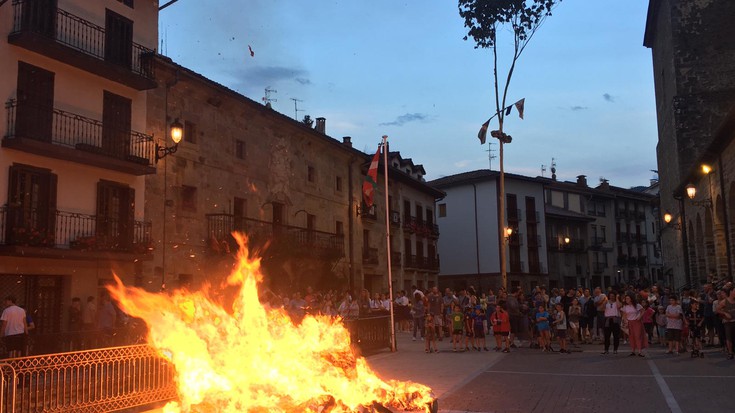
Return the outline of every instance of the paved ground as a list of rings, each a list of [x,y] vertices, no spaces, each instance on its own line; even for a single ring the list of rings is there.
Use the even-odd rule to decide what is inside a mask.
[[[439,400],[440,412],[448,413],[471,412],[623,412],[627,413],[646,412],[735,412],[735,361],[726,359],[723,353],[708,348],[704,359],[693,359],[687,354],[676,356],[666,355],[662,348],[651,348],[646,358],[628,357],[629,348],[622,344],[618,355],[600,355],[602,345],[585,345],[572,354],[548,353],[522,348],[510,354],[488,352],[452,353],[450,344],[446,340],[440,343],[441,353],[425,355],[422,341],[413,342],[407,333],[398,334],[399,351],[395,353],[383,353],[368,357],[369,364],[383,377],[421,382],[433,388]]]

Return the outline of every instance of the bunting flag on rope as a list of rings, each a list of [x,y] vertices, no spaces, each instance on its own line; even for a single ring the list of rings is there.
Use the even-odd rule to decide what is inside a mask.
[[[523,119],[524,117],[524,108],[525,98],[522,98],[514,104],[518,112],[520,119]]]
[[[373,157],[368,170],[367,174],[363,183],[363,200],[368,208],[372,207],[374,202],[373,199],[374,193],[377,188],[377,182],[378,168],[381,150],[380,145]]]
[[[485,144],[486,140],[487,132],[489,126],[490,120],[489,118],[485,123],[482,124],[481,128],[478,133],[478,139],[480,140],[481,144]]]

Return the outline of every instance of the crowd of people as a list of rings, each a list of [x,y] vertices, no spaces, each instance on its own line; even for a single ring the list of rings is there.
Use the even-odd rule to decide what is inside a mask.
[[[392,302],[397,332],[411,334],[413,340],[424,340],[426,353],[440,352],[438,342],[449,341],[446,350],[454,352],[487,351],[509,352],[523,344],[547,352],[568,353],[582,344],[601,344],[601,354],[617,354],[622,343],[630,346],[630,356],[643,357],[646,350],[654,346],[663,347],[667,354],[675,355],[691,351],[692,356],[702,357],[704,347],[719,347],[732,359],[735,334],[735,289],[732,283],[724,283],[716,286],[710,283],[697,290],[684,289],[678,296],[667,287],[650,287],[620,286],[616,288],[554,288],[549,291],[540,285],[528,293],[520,288],[479,291],[472,287],[454,290],[447,288],[442,292],[436,287],[425,290],[414,287],[409,291],[398,291]],[[273,295],[269,304],[285,309],[296,321],[306,314],[318,313],[350,319],[389,314],[391,301],[387,293],[370,293],[366,288],[357,293],[332,291],[321,293],[308,288],[304,295],[296,292],[290,296]]]

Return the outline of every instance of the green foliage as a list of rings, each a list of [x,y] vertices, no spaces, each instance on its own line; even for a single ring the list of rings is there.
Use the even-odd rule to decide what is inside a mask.
[[[475,48],[492,48],[496,46],[496,35],[499,28],[505,25],[511,25],[517,42],[522,45],[528,42],[536,30],[551,13],[554,6],[562,0],[459,0],[459,14],[463,18],[469,33],[463,38],[467,41],[470,36],[475,40],[476,44]]]

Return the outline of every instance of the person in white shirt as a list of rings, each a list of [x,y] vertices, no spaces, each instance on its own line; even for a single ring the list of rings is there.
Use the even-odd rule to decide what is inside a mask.
[[[683,312],[681,307],[678,303],[677,297],[671,295],[669,299],[669,304],[666,310],[667,323],[666,328],[666,332],[668,344],[668,349],[667,354],[672,354],[679,355],[679,346],[681,339],[681,333],[683,326]]]
[[[621,305],[615,292],[610,292],[604,304],[604,350],[603,355],[609,354],[610,340],[612,334],[613,341],[613,353],[616,354],[619,346],[621,329],[620,328],[620,309]]]
[[[645,346],[645,341],[643,329],[643,325],[641,319],[643,308],[641,305],[636,303],[631,295],[626,294],[624,297],[624,304],[621,309],[621,312],[627,321],[628,325],[630,342],[632,352],[631,352],[630,356],[637,356],[644,357],[642,350]]]
[[[25,344],[25,337],[27,332],[26,311],[16,305],[16,300],[14,296],[10,295],[5,298],[5,308],[0,316],[0,330],[4,339],[9,358],[21,357]]]

